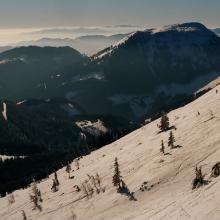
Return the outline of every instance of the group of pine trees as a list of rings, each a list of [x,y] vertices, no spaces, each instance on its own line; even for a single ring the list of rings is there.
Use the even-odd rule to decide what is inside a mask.
[[[157,127],[159,127],[161,132],[168,131],[170,128],[169,118],[166,113],[163,113],[161,117],[160,125]],[[175,138],[173,133],[172,130],[171,130],[169,134],[168,142],[168,146],[172,149],[175,148]],[[164,155],[165,153],[165,146],[163,140],[161,142],[161,146],[160,150]]]
[[[171,130],[169,136],[168,141],[168,145],[171,149],[175,148],[175,138],[172,131]],[[161,146],[160,150],[164,155],[165,153],[165,146],[163,140],[161,142]]]

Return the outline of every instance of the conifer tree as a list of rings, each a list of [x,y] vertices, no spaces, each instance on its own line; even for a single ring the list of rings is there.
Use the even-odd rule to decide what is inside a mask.
[[[166,113],[163,113],[161,119],[159,127],[162,132],[165,131],[169,130],[169,119]]]
[[[161,146],[160,150],[164,155],[165,153],[165,148],[163,140],[161,142]]]
[[[171,130],[168,142],[168,146],[171,146],[169,147],[174,148],[175,146],[174,147],[175,140],[174,136],[172,132]]]
[[[67,172],[69,176],[69,180],[70,179],[71,165],[68,163],[66,167],[66,172]]]
[[[54,179],[56,186],[59,186],[59,182],[56,171],[54,174]]]
[[[121,187],[121,179],[119,167],[118,161],[116,156],[114,166],[114,173],[112,181],[114,186],[118,187],[119,190]]]

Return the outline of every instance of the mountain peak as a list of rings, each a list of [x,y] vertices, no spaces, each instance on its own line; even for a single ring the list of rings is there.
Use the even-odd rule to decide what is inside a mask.
[[[108,48],[96,54],[93,58],[98,59],[112,55],[116,51],[122,46],[126,44],[131,44],[141,45],[143,49],[147,47],[153,48],[157,47],[161,45],[172,48],[177,46],[179,47],[183,47],[187,46],[190,47],[193,45],[201,45],[206,43],[210,41],[214,38],[219,38],[216,34],[207,28],[203,24],[196,22],[187,23],[167,25],[161,28],[153,28],[142,31],[133,32],[115,44]]]
[[[191,22],[187,23],[177,24],[163,26],[162,28],[150,29],[153,33],[164,32],[174,31],[181,32],[185,32],[202,31],[206,31],[210,32],[209,31],[203,24],[196,22]],[[150,30],[145,30],[148,31]]]

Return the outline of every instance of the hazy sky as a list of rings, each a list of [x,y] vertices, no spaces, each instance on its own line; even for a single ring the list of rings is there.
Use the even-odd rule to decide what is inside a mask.
[[[215,27],[220,26],[220,0],[0,0],[0,28],[8,28],[39,27],[68,26],[90,26],[103,25],[126,24],[134,24],[143,25],[147,27],[160,26],[167,24],[191,21],[199,21],[211,27]]]

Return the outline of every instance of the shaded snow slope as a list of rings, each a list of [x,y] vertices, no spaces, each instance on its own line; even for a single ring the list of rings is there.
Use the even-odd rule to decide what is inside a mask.
[[[32,206],[29,200],[29,196],[30,188],[14,192],[16,202],[10,206],[6,198],[0,198],[0,220],[14,220],[21,219],[21,210],[25,211],[28,219],[37,220],[71,220],[71,211],[75,212],[78,220],[125,220],[123,219],[154,220],[160,219],[167,220],[181,220],[185,219],[214,220],[220,219],[219,205],[220,201],[220,177],[214,178],[210,178],[210,172],[212,167],[215,163],[220,161],[220,94],[216,94],[215,89],[213,89],[195,101],[183,107],[173,111],[168,114],[171,124],[178,129],[173,131],[176,140],[176,144],[183,147],[170,150],[167,146],[167,140],[170,132],[158,133],[157,125],[159,120],[154,121],[117,141],[80,159],[80,169],[76,170],[73,162],[72,167],[77,171],[72,172],[73,179],[68,179],[68,175],[64,168],[58,171],[58,176],[60,183],[60,188],[58,192],[54,193],[50,191],[53,175],[48,179],[41,182],[37,185],[41,191],[43,200],[42,206],[43,212],[32,211]],[[105,193],[95,194],[89,199],[83,198],[83,194],[74,192],[73,186],[80,183],[88,178],[87,174],[92,175],[98,172],[102,180],[102,187],[105,187]],[[137,201],[129,201],[126,196],[116,193],[116,189],[112,185],[113,162],[116,156],[118,157],[121,173],[125,182],[134,195]],[[201,166],[206,180],[211,181],[206,185],[193,191],[191,184],[194,177],[194,170],[196,166]],[[160,152],[160,145],[162,138],[166,146],[165,150],[168,154],[164,156]],[[145,180],[149,190],[143,192],[139,189]],[[220,91],[220,85],[215,88]]]

